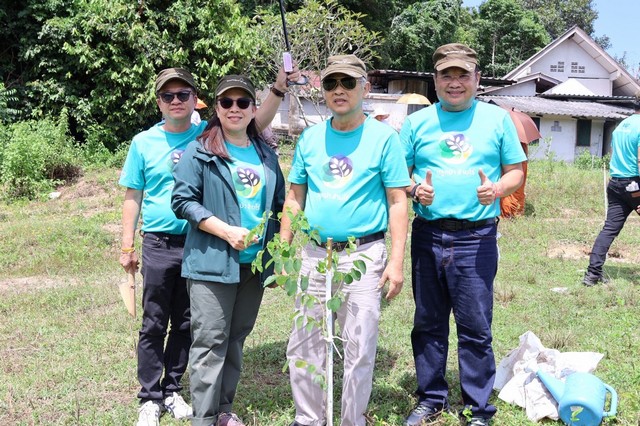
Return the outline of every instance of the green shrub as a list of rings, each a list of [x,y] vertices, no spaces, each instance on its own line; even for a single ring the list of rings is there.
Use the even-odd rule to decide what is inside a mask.
[[[15,89],[5,89],[4,83],[0,82],[0,123],[6,123],[10,122],[13,118],[17,116],[18,111],[16,109],[9,107],[9,102],[17,102],[16,91]]]
[[[63,182],[70,181],[77,177],[81,172],[81,160],[71,138],[68,134],[67,116],[64,112],[56,123],[50,119],[34,120],[19,122],[9,126],[8,137],[3,147],[2,162],[0,169],[0,182],[4,198],[27,198],[32,199],[52,190],[57,185]]]
[[[601,157],[591,155],[589,151],[584,151],[574,160],[574,165],[576,168],[584,170],[601,169],[604,167],[607,169],[609,168],[610,154],[606,154],[605,156]]]

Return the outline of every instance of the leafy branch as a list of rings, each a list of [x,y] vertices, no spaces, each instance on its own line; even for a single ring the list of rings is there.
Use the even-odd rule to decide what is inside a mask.
[[[328,250],[328,255],[317,263],[315,270],[322,275],[331,276],[331,286],[336,286],[336,290],[332,292],[332,297],[324,302],[320,298],[309,292],[309,274],[301,274],[302,262],[300,253],[303,247],[309,243],[320,244],[320,236],[318,230],[311,227],[303,211],[295,214],[289,210],[278,214],[278,220],[282,219],[282,214],[287,214],[290,221],[290,229],[294,236],[291,242],[283,239],[280,233],[276,233],[273,239],[267,243],[266,249],[260,251],[252,264],[252,270],[262,272],[267,268],[273,265],[275,273],[266,279],[264,285],[274,287],[282,287],[288,296],[298,300],[299,306],[294,312],[292,318],[296,328],[305,328],[309,332],[316,328],[320,329],[324,338],[332,342],[337,337],[329,334],[325,316],[322,320],[302,313],[304,309],[312,310],[316,307],[325,306],[333,313],[338,311],[345,299],[342,285],[348,285],[359,280],[366,271],[366,263],[361,259],[353,260],[353,265],[347,272],[339,270],[339,253],[334,250]],[[325,376],[317,373],[318,368],[304,360],[297,360],[295,364],[297,368],[305,368],[313,376],[313,381],[326,389]],[[263,215],[263,221],[249,233],[247,240],[255,235],[262,235],[266,221],[271,219],[272,213]],[[349,254],[353,253],[357,247],[354,237],[349,237],[344,251]],[[269,260],[263,264],[263,259],[266,252],[270,256]],[[365,255],[360,255],[364,259],[368,259]]]

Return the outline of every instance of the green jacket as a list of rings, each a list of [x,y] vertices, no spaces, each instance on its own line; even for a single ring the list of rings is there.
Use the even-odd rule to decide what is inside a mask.
[[[231,247],[227,241],[199,229],[198,224],[212,215],[233,226],[241,226],[241,214],[230,170],[225,160],[203,150],[199,141],[194,141],[189,144],[173,171],[175,184],[172,195],[172,208],[178,218],[186,219],[190,225],[185,244],[182,267],[182,276],[189,279],[233,284],[237,284],[240,280],[239,251]],[[266,209],[273,212],[272,218],[268,220],[262,242],[263,249],[279,229],[280,222],[275,219],[283,207],[285,192],[285,181],[275,153],[263,143],[252,141],[263,164],[265,172]],[[261,283],[273,273],[273,266],[261,273]],[[262,262],[267,263],[269,258],[266,252]]]

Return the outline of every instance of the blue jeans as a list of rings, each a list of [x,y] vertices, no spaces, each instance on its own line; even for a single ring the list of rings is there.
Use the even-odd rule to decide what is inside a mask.
[[[189,299],[185,279],[181,277],[181,265],[185,236],[159,233],[145,233],[143,239],[142,255],[143,295],[142,305],[143,309],[142,327],[139,333],[138,354],[138,377],[141,387],[138,397],[142,400],[160,400],[174,392],[178,392],[182,389],[180,382],[187,366],[189,348],[191,343]]]
[[[587,275],[594,277],[602,277],[603,269],[607,254],[611,245],[622,229],[630,213],[633,212],[640,203],[640,191],[630,192],[626,190],[627,185],[635,181],[640,183],[640,179],[636,178],[613,178],[608,183],[607,190],[608,206],[606,220],[603,228],[596,239],[590,255],[590,262],[588,268]]]
[[[444,231],[417,218],[412,225],[411,253],[412,257],[412,283],[415,306],[414,326],[411,336],[418,386],[416,393],[419,401],[434,407],[441,407],[448,404],[448,384],[445,378],[448,352],[449,320],[451,311],[453,311],[458,337],[458,356],[461,388],[464,405],[471,407],[474,416],[489,418],[495,414],[496,408],[488,403],[495,379],[495,362],[492,346],[492,333],[493,283],[497,270],[498,256],[496,238],[497,226],[491,223],[474,229],[455,231]]]

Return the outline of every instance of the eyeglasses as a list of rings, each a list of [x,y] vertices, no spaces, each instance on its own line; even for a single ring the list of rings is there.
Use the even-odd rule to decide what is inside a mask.
[[[232,107],[235,102],[238,108],[243,110],[248,108],[253,102],[250,98],[239,98],[235,100],[230,98],[225,97],[218,99],[218,102],[223,109],[228,109]]]
[[[339,83],[345,90],[352,90],[355,88],[358,81],[355,77],[346,77],[341,79],[331,78],[325,78],[322,82],[322,86],[325,91],[332,91],[336,89]]]
[[[178,92],[165,92],[159,93],[159,96],[162,101],[163,102],[168,104],[172,102],[176,96],[180,102],[186,102],[190,97],[194,93],[191,91],[182,91]]]
[[[453,75],[446,74],[444,75],[438,75],[437,78],[443,82],[448,84],[454,82],[452,81],[456,80],[460,83],[464,84],[470,82],[472,77],[472,73],[464,73],[466,74],[461,74],[457,76]]]

